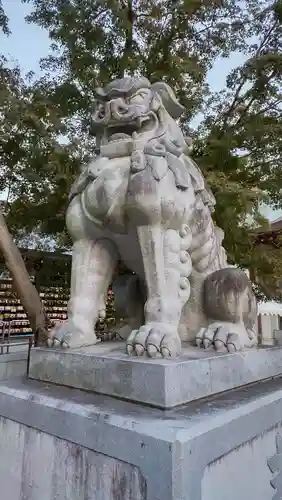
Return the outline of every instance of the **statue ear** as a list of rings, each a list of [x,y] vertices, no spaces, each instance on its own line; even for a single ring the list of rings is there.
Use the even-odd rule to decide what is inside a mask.
[[[172,117],[173,119],[177,119],[181,116],[185,109],[178,101],[173,91],[170,86],[163,82],[158,82],[151,85],[151,89],[157,93],[158,93],[162,100],[164,106],[167,111]]]

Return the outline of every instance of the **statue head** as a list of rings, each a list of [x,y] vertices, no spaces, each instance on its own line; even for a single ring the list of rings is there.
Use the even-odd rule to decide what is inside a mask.
[[[163,179],[168,171],[172,172],[177,190],[187,190],[192,186],[196,195],[203,196],[205,189],[205,184],[203,176],[197,166],[189,156],[192,148],[191,138],[183,136],[178,120],[184,111],[184,107],[179,103],[171,87],[164,82],[150,83],[148,78],[140,77],[126,77],[112,81],[104,87],[95,89],[95,105],[91,117],[92,131],[96,137],[96,148],[100,152],[91,165],[91,176],[98,177],[101,172],[101,163],[97,164],[103,158],[114,162],[118,158],[126,158],[132,174],[149,165],[154,179],[159,181]],[[212,208],[213,203],[210,196],[206,193],[207,200],[203,201]],[[84,170],[85,174],[83,178],[87,184],[89,165]]]
[[[95,89],[96,104],[92,119],[92,129],[97,138],[98,147],[105,150],[114,149],[114,144],[118,154],[118,149],[126,151],[126,146],[130,155],[130,144],[137,141],[145,144],[153,138],[160,138],[166,135],[169,128],[169,134],[172,139],[177,139],[182,147],[187,147],[179,128],[173,131],[176,127],[175,121],[180,117],[184,110],[176,98],[171,88],[163,82],[151,84],[146,78],[125,77],[111,82],[103,88]]]

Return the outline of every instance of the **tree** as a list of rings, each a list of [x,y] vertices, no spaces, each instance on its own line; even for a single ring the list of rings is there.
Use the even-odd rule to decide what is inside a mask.
[[[0,28],[3,32],[6,36],[7,35],[10,33],[8,23],[8,18],[6,14],[5,13],[4,8],[3,10],[2,0],[0,0]]]
[[[280,173],[282,154],[282,51],[282,1],[276,2],[256,2],[252,8],[253,19],[251,33],[252,37],[246,51],[247,58],[245,63],[231,72],[227,79],[226,89],[209,99],[206,113],[202,124],[200,138],[206,138],[199,141],[198,160],[218,200],[216,220],[225,231],[226,237],[225,242],[231,260],[254,271],[259,269],[262,274],[271,272],[274,280],[280,279],[281,259],[281,252],[266,252],[265,247],[256,245],[256,232],[250,232],[250,226],[245,214],[252,214],[255,223],[259,226],[262,222],[259,210],[261,200],[266,199],[277,208],[282,208],[281,192],[282,182]]]
[[[12,69],[5,67],[6,61],[4,57],[0,57],[0,165],[1,169],[0,180],[0,190],[2,191],[8,185],[15,189],[19,182],[23,177],[23,170],[19,171],[15,170],[19,157],[23,163],[30,152],[24,148],[27,138],[24,133],[28,133],[26,108],[28,100],[25,97],[23,87],[18,68]],[[48,320],[38,293],[31,281],[23,260],[21,255],[10,234],[1,211],[0,212],[0,250],[3,254],[7,268],[12,276],[14,287],[20,299],[30,321],[31,328],[40,343],[44,341],[49,324]],[[8,21],[3,11],[2,6],[0,2],[0,24],[5,34],[9,34],[8,25]]]
[[[39,92],[36,86],[31,84],[31,74],[28,80],[24,80],[18,67],[10,67],[7,60],[2,56],[0,61],[0,191],[7,191],[10,203],[9,218],[9,227],[13,230],[25,227],[28,232],[37,228],[38,222],[48,218],[49,208],[48,203],[53,203],[52,210],[56,210],[55,200],[57,200],[56,191],[62,182],[61,171],[65,176],[67,169],[71,167],[69,149],[60,145],[58,138],[65,130],[58,110],[48,102],[48,99]],[[67,199],[67,192],[60,195],[60,208],[63,201]],[[62,185],[60,193],[64,191]],[[69,165],[65,169],[65,163]]]
[[[13,204],[9,218],[16,227],[15,207],[21,210],[22,218],[36,223],[45,232],[61,235],[66,194],[81,162],[95,152],[95,143],[88,133],[87,123],[93,99],[93,88],[123,74],[143,74],[153,81],[163,79],[172,86],[187,110],[182,122],[184,129],[195,138],[194,154],[217,198],[216,221],[225,231],[225,243],[230,261],[246,267],[266,268],[269,264],[260,248],[255,243],[254,228],[263,221],[259,212],[260,203],[264,198],[277,207],[282,207],[280,166],[281,152],[281,70],[282,0],[276,0],[173,0],[27,0],[21,0],[32,5],[34,10],[26,19],[48,30],[54,52],[41,63],[47,74],[29,87],[32,98],[48,104],[48,108],[59,117],[64,126],[59,133],[64,135],[64,143],[58,143],[53,164],[48,153],[40,164],[40,172],[49,188],[36,201],[23,198]],[[207,83],[207,72],[219,57],[226,58],[234,51],[242,51],[247,61],[228,75],[225,89],[218,93],[212,92]],[[199,126],[191,128],[190,121],[201,113],[202,119]],[[58,141],[58,132],[54,131],[53,139]],[[28,180],[29,189],[34,190],[32,182]],[[38,171],[34,165],[29,171]],[[44,148],[47,140],[43,137]]]

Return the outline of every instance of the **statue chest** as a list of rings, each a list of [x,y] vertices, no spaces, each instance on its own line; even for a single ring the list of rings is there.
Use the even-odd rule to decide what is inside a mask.
[[[103,161],[103,165],[99,167],[99,161],[96,162],[89,166],[89,175],[92,176],[92,179],[85,188],[81,195],[82,205],[86,214],[92,221],[96,221],[98,225],[109,226],[115,228],[119,233],[123,227],[122,233],[124,230],[124,212],[126,201],[126,197],[130,172],[130,158],[119,158],[115,160]]]

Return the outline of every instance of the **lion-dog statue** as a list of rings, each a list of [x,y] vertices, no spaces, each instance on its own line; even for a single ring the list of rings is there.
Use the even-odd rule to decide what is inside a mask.
[[[192,144],[183,135],[177,121],[184,111],[170,87],[162,82],[152,84],[145,78],[124,77],[95,90],[96,105],[92,115],[92,126],[96,139],[98,154],[82,171],[71,190],[66,217],[67,228],[73,241],[71,291],[68,307],[68,321],[50,332],[47,345],[75,348],[96,344],[95,327],[97,320],[105,314],[105,300],[118,262],[122,262],[132,272],[127,281],[122,275],[123,286],[116,286],[116,291],[127,308],[132,301],[136,308],[131,307],[131,330],[126,341],[126,352],[131,355],[155,357],[178,356],[181,352],[181,341],[189,341],[201,347],[230,352],[256,345],[255,323],[256,319],[256,302],[249,279],[244,271],[227,265],[226,256],[222,243],[224,234],[213,222],[212,218],[215,202],[201,172],[190,156]],[[136,279],[141,285],[136,288]]]

